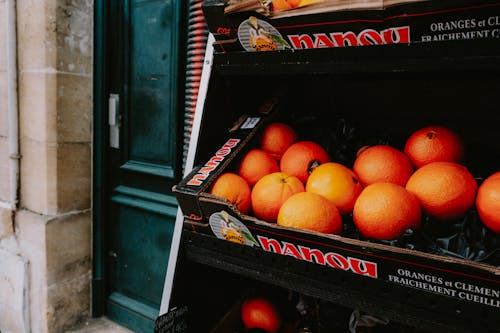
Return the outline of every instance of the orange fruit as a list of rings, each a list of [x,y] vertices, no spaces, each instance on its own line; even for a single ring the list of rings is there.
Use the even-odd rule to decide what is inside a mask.
[[[296,193],[304,191],[304,187],[301,181],[296,177],[280,172],[276,172],[265,176],[258,181],[253,188],[251,194],[251,200],[253,212],[256,217],[269,222],[276,222],[280,208],[285,201],[291,196]]]
[[[428,215],[437,219],[445,221],[453,220],[461,217],[473,206],[477,189],[477,183],[467,168],[457,163],[449,162],[433,162],[422,167],[414,172],[406,184],[406,189],[416,195],[424,212]]]
[[[326,150],[316,143],[312,141],[298,141],[293,144],[286,150],[281,159],[280,164],[280,169],[281,171],[297,177],[305,184],[311,171],[320,164],[328,162],[330,158]]]
[[[291,9],[291,5],[285,0],[272,0],[272,4],[273,8],[274,11]]]
[[[356,175],[352,170],[341,164],[334,162],[328,162],[317,167],[313,170],[306,183],[306,191],[324,196],[335,204],[341,214],[347,214],[351,212],[354,206],[356,200],[362,190],[362,187]]]
[[[500,171],[488,176],[479,187],[476,199],[476,205],[477,211],[481,220],[488,228],[497,233],[500,233]]]
[[[301,0],[287,0],[287,1],[291,7],[291,8],[295,8],[298,7],[301,2]]]
[[[300,7],[312,4],[318,3],[326,0],[301,0],[298,6]]]
[[[462,161],[464,153],[464,147],[461,139],[458,134],[448,128],[441,126],[428,126],[415,131],[407,140],[405,144],[404,151],[417,169],[425,165],[437,161],[458,162]]]
[[[210,194],[217,196],[227,199],[231,204],[235,205],[238,210],[243,213],[248,213],[250,209],[251,199],[251,192],[250,187],[246,181],[242,177],[238,175],[233,173],[228,172],[220,175],[215,181],[210,190]]]
[[[276,160],[272,158],[269,154],[264,151],[260,149],[252,149],[248,151],[241,161],[238,170],[238,174],[246,180],[251,187],[260,179],[264,176],[271,173],[279,171],[279,166]]]
[[[340,234],[342,230],[342,222],[341,217],[335,204],[321,195],[309,192],[302,192],[293,195],[285,201],[279,211],[277,223],[280,225],[289,227],[316,231],[321,233],[336,234]]]
[[[260,142],[260,148],[269,154],[277,160],[280,160],[283,154],[288,148],[292,144],[297,140],[297,135],[294,129],[286,124],[277,122],[268,125],[264,130],[261,137]]]
[[[381,182],[369,185],[362,191],[355,203],[353,213],[353,217],[354,223],[360,232],[364,237],[381,240],[390,240],[399,238],[407,229],[416,228],[420,225],[421,217],[421,209],[418,201],[416,197],[402,186],[397,184],[386,182]]]
[[[363,187],[376,182],[389,182],[404,186],[413,172],[413,168],[412,163],[408,157],[401,151],[393,147],[385,145],[378,145],[369,147],[360,152],[355,161],[353,166],[353,170],[358,177]]]
[[[241,315],[241,319],[244,326],[249,332],[253,329],[259,329],[258,331],[271,333],[275,333],[279,331],[282,325],[282,321],[280,311],[278,307],[274,302],[267,298],[261,297],[254,297],[243,300],[240,311]]]

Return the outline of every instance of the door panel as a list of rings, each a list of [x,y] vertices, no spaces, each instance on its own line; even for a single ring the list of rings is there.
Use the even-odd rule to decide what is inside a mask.
[[[158,315],[162,292],[162,286],[161,282],[165,277],[167,261],[172,237],[177,206],[174,198],[170,196],[126,186],[118,186],[113,193],[111,207],[112,234],[109,253],[109,272],[108,276],[110,280],[109,296],[107,302],[107,316],[138,332],[152,332],[155,320]]]
[[[114,247],[117,252],[111,254],[115,259],[115,269],[113,278],[115,290],[129,297],[154,305],[161,302],[162,285],[156,282],[164,278],[164,271],[165,255],[169,253],[171,237],[174,225],[170,222],[175,218],[177,208],[174,202],[164,202],[154,201],[154,197],[148,198],[141,193],[136,194],[134,190],[130,189],[120,188],[117,195],[113,196],[112,199],[117,211],[117,222],[115,226],[115,231],[120,236],[115,239]],[[126,192],[121,190],[131,190]]]
[[[130,130],[129,147],[130,159],[136,161],[157,163],[170,170],[169,177],[173,177],[173,172],[175,160],[175,131],[171,131],[171,127],[158,126],[156,124],[175,125],[175,93],[175,86],[176,82],[172,80],[175,65],[172,53],[172,36],[174,27],[172,23],[173,14],[171,1],[138,1],[132,4],[131,13],[132,22],[131,30],[130,69],[130,109],[135,111],[130,113]]]
[[[137,332],[152,332],[159,309],[177,208],[176,201],[170,190],[181,174],[182,150],[177,144],[179,118],[177,110],[178,97],[179,39],[182,2],[165,0],[151,1],[129,0],[109,3],[108,68],[109,94],[119,94],[120,134],[119,149],[108,147],[108,219],[106,223],[106,274],[107,316]]]

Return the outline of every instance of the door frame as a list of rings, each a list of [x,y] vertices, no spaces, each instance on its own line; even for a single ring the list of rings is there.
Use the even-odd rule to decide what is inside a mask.
[[[94,0],[94,43],[93,92],[93,124],[92,185],[92,269],[91,302],[91,313],[93,317],[98,317],[104,315],[105,311],[105,291],[104,242],[105,238],[104,218],[107,213],[105,207],[107,188],[105,173],[107,162],[105,151],[108,129],[105,125],[105,93],[107,90],[106,60],[105,55],[107,35],[106,21],[107,9],[105,0]]]
[[[109,131],[107,124],[107,109],[109,86],[108,67],[107,63],[108,45],[109,3],[104,0],[94,0],[94,42],[93,55],[94,59],[93,70],[93,96],[92,143],[92,270],[91,293],[91,315],[96,318],[106,314],[106,305],[108,277],[106,273],[106,242],[109,238],[106,233],[107,227],[106,221],[109,212],[107,204],[110,193],[109,182],[106,173],[110,162],[106,154]],[[186,56],[183,52],[186,48],[184,35],[186,31],[187,21],[187,9],[188,3],[183,0],[176,0],[179,12],[178,18],[179,22],[178,35],[176,39],[179,46],[176,55],[178,68],[177,73],[178,88],[175,106],[177,110],[177,150],[176,171],[174,176],[178,178],[182,177],[182,156],[183,152],[182,141],[183,136],[182,125],[184,117],[183,109],[185,104],[183,87],[185,80]]]

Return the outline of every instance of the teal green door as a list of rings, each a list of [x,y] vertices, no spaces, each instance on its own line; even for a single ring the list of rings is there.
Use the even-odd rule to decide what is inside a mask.
[[[137,332],[152,332],[159,310],[177,207],[171,189],[181,174],[182,140],[178,139],[182,112],[178,112],[179,99],[179,68],[183,68],[179,60],[181,24],[182,1],[162,0],[152,1],[140,0],[108,1],[107,14],[106,68],[105,73],[107,85],[105,99],[113,99],[106,103],[108,122],[103,128],[107,130],[105,171],[106,192],[104,226],[103,253],[105,284],[105,315]]]

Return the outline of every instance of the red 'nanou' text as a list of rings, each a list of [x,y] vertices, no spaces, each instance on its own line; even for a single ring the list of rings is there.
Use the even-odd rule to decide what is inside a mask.
[[[377,264],[372,262],[367,261],[351,257],[347,257],[335,252],[329,252],[325,253],[320,250],[277,240],[263,236],[257,235],[260,244],[265,251],[291,256],[297,259],[315,263],[321,265],[352,272],[357,274],[374,278],[377,278]]]
[[[355,46],[381,45],[388,44],[406,44],[410,43],[410,26],[403,26],[401,27],[392,27],[381,31],[377,31],[373,29],[366,29],[358,33],[357,34],[351,31],[343,32],[321,33],[310,34],[290,35],[287,36],[291,44],[294,49],[332,48],[336,47]]]
[[[199,169],[197,173],[187,182],[187,185],[191,185],[198,186],[202,184],[204,180],[208,178],[212,171],[216,169],[216,168],[225,158],[240,141],[240,139],[229,139],[222,147],[222,148],[217,151],[203,167]]]

